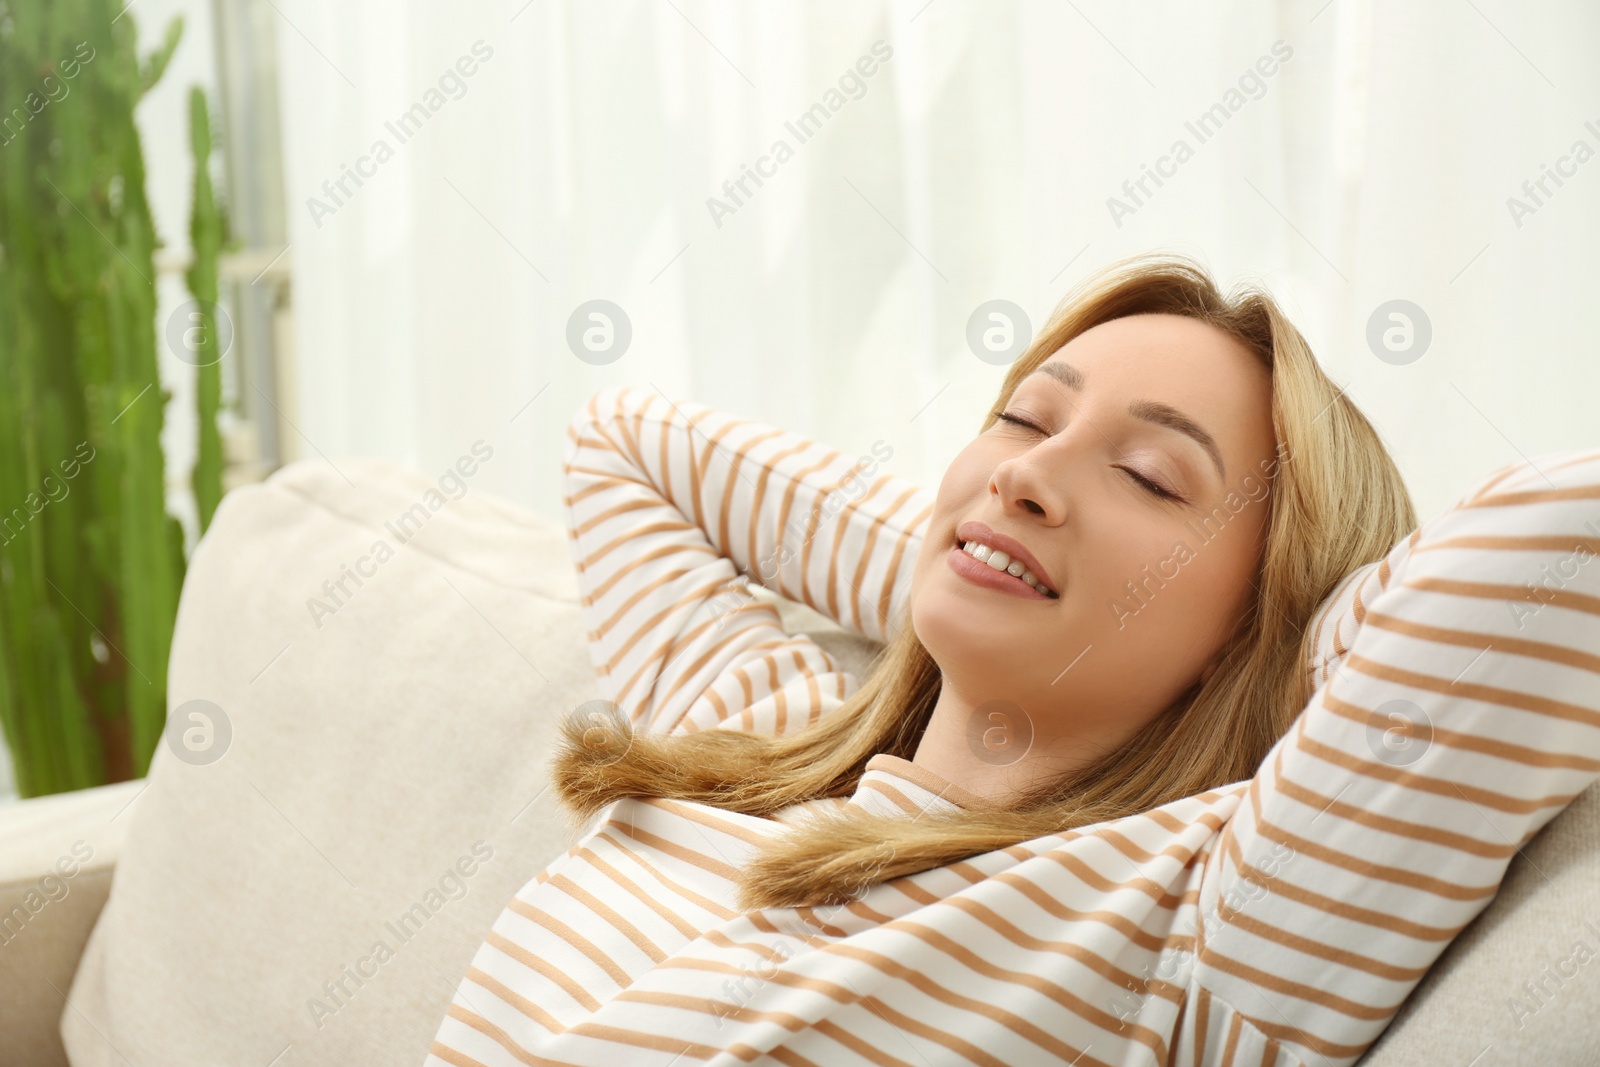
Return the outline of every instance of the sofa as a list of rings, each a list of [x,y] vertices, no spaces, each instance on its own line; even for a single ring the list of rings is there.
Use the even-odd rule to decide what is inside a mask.
[[[471,955],[508,898],[580,835],[551,801],[546,764],[559,715],[598,694],[582,635],[577,586],[563,527],[471,484],[377,460],[301,461],[227,495],[192,556],[178,611],[169,675],[169,726],[145,778],[0,807],[0,1061],[17,1067],[235,1064],[265,1067],[420,1063]],[[1360,1063],[1367,1066],[1600,1063],[1600,792],[1590,789],[1521,849],[1494,901],[1451,945]],[[861,676],[878,647],[806,608],[766,592],[792,630],[808,632]]]

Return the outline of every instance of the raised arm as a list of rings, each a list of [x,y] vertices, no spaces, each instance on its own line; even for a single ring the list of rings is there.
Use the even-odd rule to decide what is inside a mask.
[[[905,601],[921,529],[931,513],[933,491],[879,469],[891,450],[856,460],[801,435],[635,386],[612,386],[597,391],[569,423],[563,461],[568,525],[593,655],[605,695],[653,731],[715,726],[766,700],[772,707],[765,723],[746,715],[743,726],[780,732],[804,724],[787,710],[797,699],[832,706],[853,691],[855,682],[811,640],[782,631],[775,608],[749,593],[752,581],[811,607],[846,628],[882,642]]]
[[[1452,938],[1490,903],[1515,852],[1600,774],[1600,536],[1600,451],[1557,453],[1495,472],[1337,593],[1320,663],[1327,675],[1292,728],[1270,752],[1208,859],[1187,1016],[1179,1040],[1221,1051],[1231,1042],[1238,1062],[1268,1062],[1282,1051],[1309,1063],[1351,1064],[1370,1045]]]

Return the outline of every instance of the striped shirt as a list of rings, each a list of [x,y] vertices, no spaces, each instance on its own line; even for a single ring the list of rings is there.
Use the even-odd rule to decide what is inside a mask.
[[[1312,622],[1315,694],[1251,778],[1124,818],[1057,833],[875,885],[848,905],[739,911],[736,875],[760,844],[806,811],[847,804],[905,817],[982,805],[974,795],[907,760],[876,754],[851,796],[796,804],[770,820],[676,799],[624,798],[604,809],[581,839],[515,894],[475,954],[438,1031],[428,1065],[871,1065],[1352,1064],[1374,1040],[1449,941],[1490,902],[1516,850],[1600,774],[1600,458],[1600,451],[1554,453],[1501,468],[1331,592]],[[860,683],[810,637],[784,632],[775,604],[752,593],[743,575],[878,642],[899,619],[935,492],[794,433],[636,387],[607,386],[570,421],[565,457],[567,517],[600,690],[645,731],[687,732],[725,726],[776,733],[798,730],[847,701]]]

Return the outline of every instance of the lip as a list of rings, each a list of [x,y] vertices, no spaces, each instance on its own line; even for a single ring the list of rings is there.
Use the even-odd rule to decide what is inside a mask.
[[[1011,537],[997,532],[980,521],[967,521],[959,525],[955,533],[958,542],[954,550],[972,562],[978,564],[999,578],[1002,573],[964,553],[961,545],[968,541],[979,541],[1006,553],[1014,561],[1019,561],[1041,582],[1059,595],[1062,589],[1026,547]],[[1005,584],[1006,589],[1014,586],[1041,599],[1050,599],[1018,580]]]
[[[958,576],[977,585],[1026,599],[1053,600],[1015,577],[995,569],[967,554],[962,547],[957,546],[949,549],[947,556],[947,564]]]

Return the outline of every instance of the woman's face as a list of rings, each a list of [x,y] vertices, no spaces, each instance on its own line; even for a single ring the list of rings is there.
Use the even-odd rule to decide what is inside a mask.
[[[1000,420],[969,443],[947,467],[915,565],[911,598],[912,627],[941,669],[945,689],[976,716],[999,700],[1022,710],[1036,750],[1075,741],[1112,746],[1165,709],[1203,675],[1255,595],[1252,583],[1264,542],[1270,475],[1276,467],[1269,370],[1241,343],[1195,318],[1143,313],[1106,322],[1072,339],[1022,382],[1001,410],[1033,426]],[[974,521],[1021,544],[1045,572],[1034,574],[1059,596],[1046,597],[985,564],[998,589],[963,576],[957,529]]]

